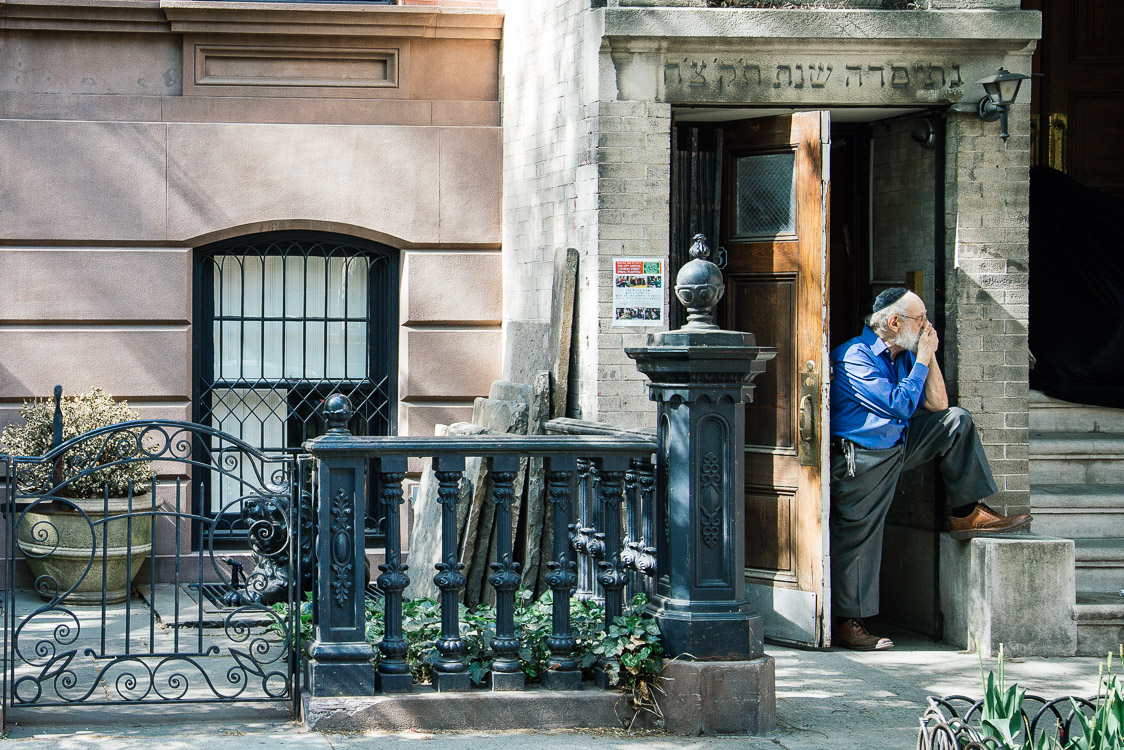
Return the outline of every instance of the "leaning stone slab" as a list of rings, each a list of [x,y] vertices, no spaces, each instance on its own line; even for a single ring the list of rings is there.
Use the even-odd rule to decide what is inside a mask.
[[[417,498],[413,509],[414,519],[409,546],[410,583],[403,594],[407,598],[419,598],[436,597],[439,591],[432,580],[436,564],[440,562],[441,540],[441,507],[438,501],[438,483],[432,467],[432,459],[426,458],[423,463],[422,477]],[[450,426],[438,425],[435,430],[436,435],[472,435],[484,432],[483,428],[467,423],[456,423]],[[472,492],[471,482],[461,481],[458,509],[467,505]],[[466,466],[465,479],[472,477]],[[458,529],[464,525],[458,517]]]
[[[492,500],[491,481],[486,472],[482,472],[473,493],[472,504],[464,530],[461,559],[465,566],[466,585],[464,599],[466,606],[473,606],[481,601],[488,569],[494,511]],[[496,433],[527,434],[529,408],[525,402],[479,398],[474,402],[473,423]],[[523,477],[522,472],[516,479],[516,487],[520,488]]]
[[[551,326],[547,321],[533,320],[524,321],[512,320],[505,323],[505,348],[503,376],[505,380],[520,383],[531,383],[536,373],[550,366],[550,359],[548,341]]]
[[[546,569],[540,565],[542,549],[549,549],[553,535],[545,507],[545,478],[543,458],[531,458],[528,465],[525,522],[523,526],[525,545],[523,550],[524,570],[524,586],[532,590],[537,597],[546,590],[545,581]],[[537,374],[534,380],[530,424],[533,434],[542,434],[550,413],[550,373],[545,371]]]
[[[551,305],[550,330],[548,336],[548,345],[553,394],[551,416],[561,417],[566,415],[567,408],[570,353],[578,270],[578,251],[574,248],[558,248],[555,253]]]

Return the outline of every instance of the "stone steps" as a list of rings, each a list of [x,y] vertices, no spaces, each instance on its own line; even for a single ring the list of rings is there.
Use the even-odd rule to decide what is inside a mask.
[[[1124,533],[1124,485],[1045,484],[1032,486],[1031,504],[1034,517],[1033,528],[1035,533],[1050,536],[1073,539],[1088,539],[1116,537]]]
[[[1124,434],[1124,409],[1076,404],[1049,397],[1038,391],[1031,390],[1029,395],[1030,413],[1030,431],[1035,432],[1098,432]]]
[[[1035,533],[1075,540],[1077,655],[1104,656],[1124,642],[1124,597],[1119,593],[1124,587],[1124,409],[1073,404],[1030,391],[1030,466],[1031,500]]]
[[[1030,435],[1030,482],[1033,490],[1034,486],[1063,484],[1078,485],[1124,485],[1124,434],[1084,432],[1038,432],[1032,431]]]
[[[1077,655],[1105,657],[1110,651],[1118,657],[1120,644],[1124,643],[1124,597],[1117,593],[1091,593],[1078,591],[1075,609],[1077,624]]]
[[[1075,539],[1075,575],[1077,591],[1089,593],[1117,593],[1124,588],[1124,537],[1103,537],[1097,538]]]

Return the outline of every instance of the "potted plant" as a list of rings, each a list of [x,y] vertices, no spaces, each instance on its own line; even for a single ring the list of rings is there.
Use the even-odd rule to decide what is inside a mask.
[[[154,473],[138,427],[116,429],[112,427],[139,417],[124,401],[117,401],[98,387],[89,393],[63,398],[59,387],[54,403],[43,399],[25,403],[19,412],[25,423],[9,425],[0,436],[0,443],[16,460],[15,482],[17,495],[31,501],[18,519],[17,543],[35,577],[35,590],[50,602],[61,596],[67,604],[94,604],[124,602],[133,579],[151,550],[153,514],[143,512],[150,504],[137,500],[152,489]],[[62,445],[55,445],[54,429],[56,410],[61,411]]]

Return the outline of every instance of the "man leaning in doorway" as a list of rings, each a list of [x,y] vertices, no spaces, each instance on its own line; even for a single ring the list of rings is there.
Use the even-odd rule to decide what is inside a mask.
[[[879,575],[884,524],[902,471],[936,458],[947,493],[950,533],[953,539],[967,539],[982,533],[1006,532],[1026,526],[1032,518],[1026,514],[1002,516],[979,501],[998,491],[970,413],[961,407],[949,407],[945,383],[935,356],[939,342],[921,297],[899,286],[877,295],[863,333],[833,350],[831,393],[831,503],[830,530],[833,609],[835,618],[832,634],[833,644],[855,650],[879,650],[893,647],[892,640],[870,634],[862,620],[877,614],[879,607]]]

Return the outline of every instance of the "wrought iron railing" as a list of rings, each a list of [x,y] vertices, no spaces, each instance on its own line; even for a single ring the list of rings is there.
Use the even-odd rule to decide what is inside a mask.
[[[960,695],[942,697],[929,696],[926,710],[921,718],[916,750],[1001,750],[1008,745],[986,732],[981,725],[984,701]],[[1094,701],[1079,697],[1064,697],[1049,699],[1027,694],[1020,712],[1021,728],[1014,738],[1022,748],[1024,740],[1031,740],[1029,746],[1037,747],[1048,738],[1057,739],[1059,747],[1082,734],[1078,712],[1090,717],[1097,707]]]
[[[385,636],[377,646],[382,655],[370,687],[389,693],[413,688],[402,625],[403,593],[409,583],[408,567],[403,564],[400,535],[404,480],[408,458],[432,458],[441,509],[441,555],[433,581],[440,591],[441,627],[432,682],[438,691],[467,690],[470,686],[465,644],[460,631],[459,599],[466,580],[458,559],[456,506],[467,457],[485,457],[492,479],[492,501],[495,507],[496,551],[489,582],[496,594],[496,621],[491,668],[493,689],[521,689],[524,683],[514,619],[515,593],[522,579],[514,557],[511,516],[515,478],[521,458],[542,458],[553,527],[553,547],[547,580],[553,594],[551,653],[543,683],[554,689],[579,688],[582,677],[574,653],[577,645],[569,625],[571,597],[604,599],[606,628],[621,614],[627,590],[649,591],[655,571],[654,435],[620,432],[609,435],[499,435],[452,437],[359,437],[345,431],[350,408],[343,396],[333,396],[326,405],[330,424],[328,434],[305,444],[318,466],[319,506],[317,601],[319,605],[307,684],[313,695],[331,693],[336,682],[331,673],[349,660],[354,668],[350,680],[360,679],[371,654],[362,629],[361,587],[355,583],[364,552],[354,524],[355,509],[363,507],[363,468],[368,460],[374,465],[387,519],[385,559],[376,582],[385,597]]]

